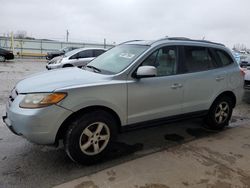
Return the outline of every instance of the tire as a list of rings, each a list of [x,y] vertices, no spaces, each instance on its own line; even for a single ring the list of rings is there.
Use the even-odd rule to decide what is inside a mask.
[[[102,160],[102,158],[108,151],[110,147],[112,141],[116,138],[117,132],[117,124],[114,117],[108,113],[101,110],[90,112],[78,117],[72,121],[67,130],[64,138],[64,142],[65,150],[68,156],[75,162],[83,164],[87,164],[87,165],[96,163]]]
[[[2,55],[0,55],[0,62],[5,62],[6,60],[6,58]]]
[[[210,129],[216,130],[220,130],[222,129],[229,124],[229,120],[231,119],[233,108],[233,103],[231,98],[227,96],[223,96],[215,100],[211,107],[205,120],[206,122],[207,127]]]

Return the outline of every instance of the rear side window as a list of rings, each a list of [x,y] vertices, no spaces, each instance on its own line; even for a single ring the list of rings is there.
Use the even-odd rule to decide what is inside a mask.
[[[216,67],[216,63],[213,57],[208,48],[204,47],[188,46],[184,46],[185,62],[185,72],[193,72],[204,71],[208,70],[213,69]]]
[[[93,57],[93,50],[84,50],[86,51],[82,51],[78,53],[78,58],[86,58]]]
[[[226,66],[233,63],[233,59],[225,52],[221,50],[215,50],[217,56],[218,56],[220,63],[222,66]]]

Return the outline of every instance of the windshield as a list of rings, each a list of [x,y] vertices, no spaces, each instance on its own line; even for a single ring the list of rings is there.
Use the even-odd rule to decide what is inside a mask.
[[[115,74],[120,72],[130,65],[133,61],[147,49],[149,48],[149,46],[139,45],[134,45],[124,44],[115,47],[111,49],[103,54],[99,56],[89,63],[88,65],[96,68],[100,70],[101,73],[111,74]]]
[[[78,50],[80,49],[76,49],[65,53],[64,56],[67,57],[71,56],[80,51]]]

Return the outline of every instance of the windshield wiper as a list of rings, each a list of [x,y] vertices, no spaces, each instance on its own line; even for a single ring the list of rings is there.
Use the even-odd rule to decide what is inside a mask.
[[[94,71],[101,72],[101,70],[91,65],[89,65],[85,66],[94,70]]]

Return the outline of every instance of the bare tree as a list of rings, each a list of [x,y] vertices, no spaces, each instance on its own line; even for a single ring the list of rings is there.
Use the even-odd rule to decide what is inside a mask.
[[[18,31],[14,34],[15,39],[16,38],[21,39],[25,39],[27,36],[27,32],[22,30]]]
[[[238,43],[236,44],[235,45],[234,43],[233,50],[238,51],[246,51],[247,49],[246,45]]]

